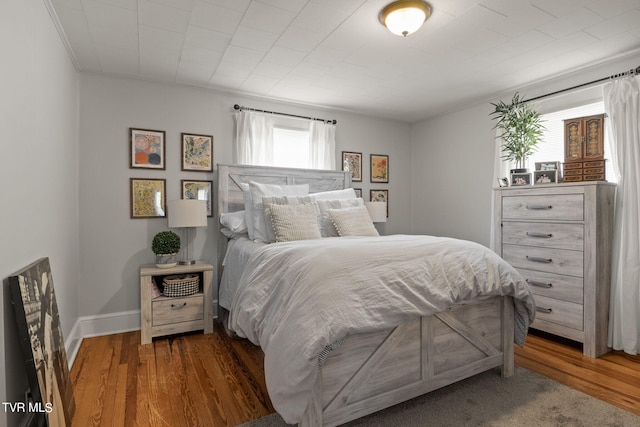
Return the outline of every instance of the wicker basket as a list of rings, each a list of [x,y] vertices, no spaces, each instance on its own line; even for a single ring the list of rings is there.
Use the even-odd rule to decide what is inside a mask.
[[[179,275],[166,276],[163,281],[164,290],[163,291],[163,295],[169,297],[181,297],[191,295],[197,293],[199,290],[199,276],[196,274],[185,274]]]

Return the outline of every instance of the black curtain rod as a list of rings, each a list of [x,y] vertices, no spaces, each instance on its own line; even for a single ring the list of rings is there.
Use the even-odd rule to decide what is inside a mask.
[[[521,101],[522,103],[529,102],[537,100],[558,94],[569,91],[592,85],[603,82],[623,77],[629,75],[640,75],[640,65],[634,69],[629,70],[621,73],[602,78],[578,85],[546,94],[535,97]]]
[[[241,111],[244,110],[264,113],[273,114],[284,116],[299,118],[312,120],[325,122],[326,123],[337,124],[337,120],[327,120],[318,118],[302,116],[298,115],[291,114],[264,110],[251,108],[242,106],[235,104],[233,108],[237,111]]]

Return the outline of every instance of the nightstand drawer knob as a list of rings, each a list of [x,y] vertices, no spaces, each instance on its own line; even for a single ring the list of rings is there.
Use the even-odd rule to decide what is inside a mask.
[[[184,307],[188,304],[185,302],[181,303],[183,304],[171,304],[171,308],[174,309],[179,309]]]
[[[536,311],[543,313],[548,313],[546,314],[552,313],[552,309],[550,308],[536,307]]]
[[[526,205],[526,209],[531,210],[548,210],[552,209],[552,205]]]
[[[540,287],[547,288],[551,288],[553,287],[552,283],[548,283],[534,280],[528,279],[526,279],[526,283],[530,285]]]
[[[550,233],[529,232],[528,232],[526,232],[526,236],[530,237],[539,238],[550,238],[554,236]]]
[[[528,256],[528,255],[524,257],[529,261],[541,263],[551,263],[552,261],[552,259],[548,258],[537,257],[533,256]]]

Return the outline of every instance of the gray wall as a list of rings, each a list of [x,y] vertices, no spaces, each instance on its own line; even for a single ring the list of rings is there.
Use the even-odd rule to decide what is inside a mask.
[[[496,95],[496,98],[447,114],[417,123],[412,126],[412,180],[414,202],[412,232],[419,234],[445,235],[474,241],[488,246],[490,242],[491,208],[492,188],[498,185],[493,180],[495,133],[490,115],[492,109],[490,102],[502,99],[508,102],[515,91]],[[636,53],[607,63],[581,70],[518,90],[527,99],[629,70],[640,65],[640,54]],[[551,97],[537,103],[538,109],[542,114],[594,101],[602,96],[602,90],[599,86]]]
[[[23,358],[15,330],[15,319],[6,278],[25,266],[42,257],[50,258],[63,331],[66,337],[78,318],[78,193],[78,77],[43,2],[39,0],[3,0],[0,4],[0,51],[3,55],[0,71],[0,198],[2,205],[0,212],[0,234],[2,238],[0,249],[0,276],[3,280],[3,288],[0,294],[0,401],[5,402],[23,402],[26,386]],[[0,426],[16,426],[22,414],[10,414],[0,409]]]
[[[180,179],[197,179],[216,180],[212,173],[184,172],[180,171],[180,132],[189,132],[214,135],[214,163],[231,163],[234,128],[232,106],[236,103],[250,107],[338,120],[336,139],[338,165],[343,150],[363,152],[363,182],[353,185],[362,189],[366,201],[370,188],[388,188],[390,193],[390,219],[384,226],[386,233],[406,233],[410,231],[411,184],[410,169],[402,166],[410,164],[411,142],[410,124],[372,118],[341,112],[237,96],[214,91],[82,73],[80,79],[80,172],[79,181],[80,203],[80,284],[80,316],[106,315],[139,310],[139,266],[155,261],[149,245],[155,233],[167,228],[167,219],[129,219],[129,177],[162,178],[167,180],[167,200],[180,198]],[[166,171],[129,169],[128,132],[129,126],[166,131]],[[217,221],[211,217],[207,229],[198,229],[193,248],[195,257],[215,263],[216,255]],[[370,153],[390,155],[390,184],[369,184],[369,157]]]

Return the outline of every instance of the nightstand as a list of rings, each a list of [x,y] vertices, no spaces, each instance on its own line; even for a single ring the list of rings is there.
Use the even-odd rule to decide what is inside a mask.
[[[213,297],[212,293],[213,277],[213,265],[199,262],[191,265],[179,265],[169,268],[159,268],[154,265],[145,265],[140,268],[141,316],[141,344],[151,343],[154,337],[162,336],[198,330],[203,330],[205,334],[213,332]],[[159,296],[153,299],[153,283],[161,284],[164,277],[174,275],[187,273],[198,274],[200,278],[200,291],[192,295],[181,297],[173,297]]]

